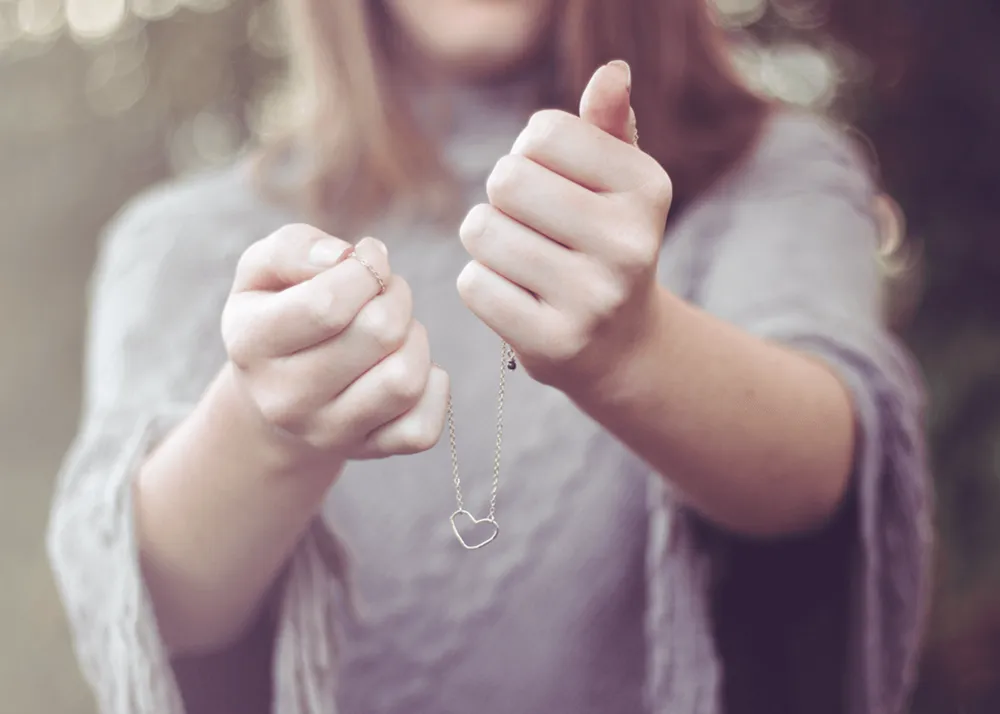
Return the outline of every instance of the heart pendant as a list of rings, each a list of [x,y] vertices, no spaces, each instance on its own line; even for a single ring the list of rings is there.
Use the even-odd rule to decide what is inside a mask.
[[[453,532],[463,547],[468,550],[474,550],[479,549],[487,545],[497,537],[499,530],[497,523],[493,518],[476,519],[467,511],[463,509],[459,509],[451,515],[450,520]],[[488,537],[476,543],[469,543],[463,536],[459,530],[456,519],[460,517],[464,517],[469,521],[473,527],[484,525],[488,525],[490,531]]]

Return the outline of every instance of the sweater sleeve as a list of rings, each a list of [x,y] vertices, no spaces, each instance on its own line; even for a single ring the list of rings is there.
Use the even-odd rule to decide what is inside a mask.
[[[96,696],[100,711],[109,714],[180,714],[202,710],[195,702],[239,702],[239,692],[187,692],[168,657],[141,574],[132,503],[132,480],[145,457],[191,410],[225,359],[218,323],[239,254],[262,227],[230,216],[217,204],[207,213],[204,198],[213,187],[194,186],[183,189],[163,189],[132,204],[113,222],[106,235],[92,280],[81,426],[59,474],[47,535],[49,556],[68,617],[81,670]],[[278,699],[309,697],[313,704],[300,710],[334,712],[330,642],[334,626],[325,594],[336,591],[337,554],[320,522],[305,537],[289,568],[280,611],[273,668],[282,683],[273,694]]]
[[[867,171],[844,138],[811,118],[783,119],[781,146],[764,146],[756,163],[727,186],[728,219],[700,238],[701,263],[691,298],[706,310],[760,336],[812,354],[836,371],[852,395],[858,437],[851,500],[828,530],[792,544],[744,544],[686,513],[678,512],[671,547],[664,552],[688,549],[690,562],[725,563],[730,571],[738,570],[751,551],[759,556],[756,570],[744,579],[765,603],[786,602],[774,620],[791,617],[795,598],[823,598],[824,594],[802,588],[803,579],[821,583],[824,569],[842,580],[830,587],[843,589],[844,628],[826,628],[826,642],[817,641],[817,627],[797,644],[842,655],[846,689],[837,694],[850,714],[901,714],[913,685],[930,588],[931,492],[924,449],[922,381],[907,354],[882,326],[881,281],[876,258],[878,235],[872,213],[874,190]],[[758,628],[745,649],[746,660],[760,659],[777,633],[773,626]],[[762,614],[752,609],[753,595],[743,591],[730,598],[743,601],[736,626],[750,632]],[[793,686],[791,671],[810,655],[786,642],[783,662],[788,665],[783,689]],[[740,680],[740,672],[725,672],[726,687]],[[723,582],[716,567],[714,583]],[[809,711],[827,711],[817,704]]]

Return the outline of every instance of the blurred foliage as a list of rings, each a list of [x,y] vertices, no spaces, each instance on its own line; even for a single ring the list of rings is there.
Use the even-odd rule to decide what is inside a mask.
[[[921,243],[927,267],[921,308],[904,334],[925,368],[931,397],[930,436],[939,503],[940,583],[925,668],[926,674],[918,712],[1000,712],[1000,170],[1000,42],[1000,4],[989,0],[910,0],[905,18],[913,29],[895,82],[871,90],[860,121],[878,149],[886,184],[905,207],[912,236]]]
[[[930,435],[940,504],[941,580],[921,691],[914,709],[923,714],[1000,711],[1000,607],[1000,478],[1000,95],[1000,8],[986,0],[714,0],[721,21],[733,31],[738,64],[755,86],[785,100],[822,109],[851,121],[868,137],[879,160],[885,185],[905,211],[910,246],[923,256],[922,300],[901,328],[925,369],[931,394]],[[230,161],[253,137],[268,134],[269,118],[284,112],[277,87],[286,46],[274,0],[0,0],[0,231],[0,301],[36,294],[64,346],[77,354],[84,307],[79,300],[99,228],[136,191],[167,176]],[[23,448],[53,421],[44,401],[35,411],[0,417],[13,449]],[[55,276],[55,288],[42,296],[36,285],[40,275]]]

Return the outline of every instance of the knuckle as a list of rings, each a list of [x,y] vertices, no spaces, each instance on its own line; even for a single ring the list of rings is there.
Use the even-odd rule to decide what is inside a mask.
[[[618,248],[616,255],[616,262],[619,273],[629,279],[644,275],[656,265],[658,254],[658,246],[655,241],[644,239],[644,232],[636,231],[633,238],[622,243]]]
[[[410,420],[403,427],[401,436],[404,448],[411,453],[417,453],[429,450],[435,446],[440,439],[441,431],[437,424],[426,418]]]
[[[548,372],[557,374],[567,365],[571,363],[583,352],[591,333],[586,320],[578,318],[552,330],[546,343],[544,359],[537,361],[544,362],[547,366]]]
[[[657,163],[653,162],[654,164],[651,168],[651,176],[645,183],[646,191],[649,199],[655,207],[664,211],[668,210],[671,205],[673,200],[674,190],[672,181],[668,173]]]
[[[572,116],[563,111],[554,109],[546,109],[535,112],[528,121],[527,141],[530,148],[546,143],[564,131]]]
[[[356,318],[359,328],[368,336],[380,342],[387,339],[392,329],[390,315],[384,303],[380,301],[371,301],[364,306]]]
[[[407,407],[416,403],[422,396],[425,384],[425,378],[417,363],[410,359],[399,358],[389,360],[385,363],[384,382],[384,389],[392,401],[400,406]]]
[[[426,327],[420,322],[416,320],[412,320],[409,324],[407,330],[407,336],[425,346],[424,353],[427,357],[429,361],[428,333]]]
[[[328,286],[315,282],[316,290],[311,294],[307,304],[307,309],[313,322],[325,330],[338,333],[347,327],[350,322],[351,317],[344,308],[337,291],[332,289]]]
[[[237,275],[247,274],[255,271],[260,266],[267,262],[267,257],[271,248],[270,237],[256,241],[245,249],[238,260],[236,269]]]
[[[592,283],[589,294],[591,312],[589,320],[581,321],[577,328],[581,332],[591,333],[600,325],[614,318],[627,300],[627,292],[621,284],[612,280],[603,280]]]
[[[222,342],[229,360],[240,369],[245,370],[251,366],[258,355],[257,341],[253,324],[248,315],[248,307],[243,296],[231,296],[222,312],[220,323],[220,331]]]
[[[490,201],[494,202],[508,198],[515,192],[523,174],[525,159],[517,154],[507,154],[497,161],[487,181],[486,189]]]
[[[267,248],[269,244],[269,237],[256,241],[248,246],[241,254],[238,264],[241,267],[254,262],[256,258],[262,254]]]
[[[580,319],[573,324],[569,325],[564,335],[563,342],[563,350],[561,357],[563,362],[567,363],[579,357],[584,351],[591,340],[596,326],[596,321],[589,319]]]
[[[482,244],[489,232],[494,210],[489,204],[478,204],[470,210],[460,228],[460,238],[467,249],[474,249]]]
[[[392,309],[392,305],[386,301],[373,300],[364,307],[356,319],[362,332],[378,343],[386,354],[395,352],[404,344],[408,331],[408,325],[399,309]]]
[[[318,232],[316,228],[304,223],[290,223],[282,226],[276,230],[265,240],[269,240],[277,246],[285,246],[291,244],[296,244],[303,241],[312,239]]]
[[[252,362],[252,351],[248,331],[245,327],[236,324],[231,320],[222,319],[222,337],[228,358],[234,365],[241,369],[247,369]]]
[[[401,324],[406,325],[409,323],[412,317],[413,303],[413,295],[411,286],[402,278],[394,277],[392,283],[391,288],[383,299],[400,317]]]
[[[475,305],[480,303],[484,297],[483,270],[482,266],[476,261],[471,261],[463,268],[456,281],[456,285],[457,291],[461,299],[468,305]]]
[[[304,415],[298,400],[283,390],[269,389],[255,389],[253,394],[254,400],[265,422],[273,427],[296,435],[301,431]]]

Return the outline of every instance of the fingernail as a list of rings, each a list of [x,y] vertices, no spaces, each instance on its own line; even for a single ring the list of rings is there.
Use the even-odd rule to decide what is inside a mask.
[[[626,90],[630,95],[631,87],[631,71],[630,66],[626,61],[618,59],[620,60],[614,60],[608,63],[608,66],[613,66],[624,72],[626,79]]]
[[[343,242],[335,239],[326,238],[318,241],[311,248],[309,254],[308,259],[311,264],[321,267],[330,267],[340,262],[347,253],[351,250],[351,246],[344,247]]]
[[[369,236],[364,238],[359,242],[358,246],[365,245],[371,245],[378,249],[384,256],[388,254],[387,248],[383,242],[375,238]]]

